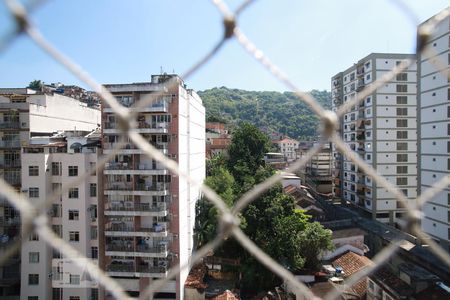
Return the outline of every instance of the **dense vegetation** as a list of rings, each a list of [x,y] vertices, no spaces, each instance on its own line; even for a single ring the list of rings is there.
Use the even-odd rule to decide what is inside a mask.
[[[325,229],[317,222],[311,223],[308,216],[302,211],[295,208],[294,198],[283,193],[281,183],[272,187],[245,208],[240,215],[241,228],[247,236],[269,255],[279,261],[284,267],[293,271],[305,268],[314,269],[318,264],[317,255],[323,250],[331,248],[331,232]],[[215,190],[224,200],[227,205],[231,207],[241,196],[255,185],[270,177],[275,172],[272,168],[264,165],[263,156],[269,148],[269,139],[253,125],[247,123],[243,123],[234,130],[231,144],[229,148],[229,158],[217,156],[207,162],[207,177],[204,183]],[[232,239],[227,239],[223,245],[215,251],[216,256],[240,259],[241,265],[236,271],[243,275],[240,284],[241,292],[249,297],[261,291],[270,289],[281,284],[281,280],[263,266]],[[201,199],[197,204],[197,210],[195,236],[197,247],[201,247],[216,237],[217,233],[217,209],[206,199]]]
[[[207,121],[224,121],[232,125],[237,125],[244,121],[253,124],[269,133],[276,132],[289,136],[293,138],[300,139],[317,136],[317,131],[319,123],[318,119],[304,102],[300,101],[298,97],[292,92],[283,92],[285,93],[265,91],[264,92],[254,91],[249,91],[222,87],[197,92],[201,97],[206,108]],[[331,106],[331,94],[327,91],[312,90],[311,93],[323,107],[329,109]]]

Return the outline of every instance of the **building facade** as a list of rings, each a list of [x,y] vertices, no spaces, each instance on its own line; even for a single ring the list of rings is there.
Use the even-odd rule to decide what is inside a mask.
[[[188,264],[193,250],[193,232],[195,221],[195,205],[199,195],[199,189],[192,186],[186,180],[171,173],[159,163],[149,157],[132,143],[128,141],[126,146],[105,167],[103,174],[104,189],[103,198],[99,206],[102,217],[101,228],[103,243],[100,244],[100,262],[110,276],[114,277],[131,296],[135,297],[154,280],[166,277],[168,269],[177,264]],[[175,75],[152,75],[152,82],[104,85],[118,100],[123,106],[132,107],[156,92],[161,93],[153,103],[140,108],[133,109],[137,114],[137,131],[150,143],[179,164],[180,171],[201,183],[205,176],[205,111],[200,98],[194,91],[186,89],[182,79]],[[102,107],[103,141],[104,154],[109,154],[119,139],[121,132],[112,109],[105,105]],[[168,282],[154,297],[160,299],[183,299],[184,284],[189,271],[183,271],[173,280]],[[167,87],[166,80],[171,80],[176,83]]]
[[[32,90],[24,88],[0,88],[0,177],[19,191],[21,190],[21,147],[29,145],[30,137],[40,135],[49,135],[59,130],[73,130],[90,131],[100,125],[100,111],[89,107],[77,100],[55,93],[37,93]],[[20,235],[20,217],[17,211],[4,199],[0,199],[0,254]],[[16,257],[0,267],[0,297],[18,297],[20,290],[20,257]]]
[[[326,143],[321,150],[310,159],[302,170],[300,170],[300,175],[304,177],[304,182],[316,191],[320,193],[326,194],[330,194],[332,191],[332,176],[333,164],[332,166],[333,159],[332,152],[331,143]],[[298,153],[298,157],[301,158],[306,155],[308,151],[311,147],[316,146],[316,142],[309,147],[300,147]]]
[[[96,173],[92,172],[95,168],[100,155],[100,133],[99,129],[85,136],[79,132],[58,134],[51,137],[37,137],[31,139],[31,143],[22,149],[21,160],[22,170],[21,175],[23,184],[22,191],[27,194],[32,203],[38,205],[48,200],[49,195],[65,187],[78,177],[91,172],[91,176],[59,197],[54,198],[48,211],[48,219],[53,231],[83,255],[98,264],[99,243],[98,238],[98,221],[97,214],[99,178]],[[81,270],[72,262],[39,238],[37,234],[33,233],[29,236],[23,236],[21,255],[21,299],[25,300],[34,299],[75,300],[88,299],[93,300],[98,299],[98,282],[90,277],[85,270]],[[83,262],[87,258],[79,258]]]
[[[431,51],[425,51],[419,58],[419,72],[420,76],[419,85],[420,91],[419,95],[418,116],[420,141],[418,154],[420,158],[418,163],[419,169],[419,188],[421,193],[425,192],[431,185],[449,174],[450,170],[450,81],[449,77],[450,53],[450,25],[449,16],[438,24],[427,45]],[[442,245],[445,250],[450,251],[450,189],[446,188],[423,206],[423,210],[422,229]],[[436,64],[442,66],[437,68]]]
[[[287,137],[284,138],[278,141],[273,142],[277,147],[280,153],[282,153],[288,162],[293,161],[297,159],[297,151],[299,146],[299,142],[293,139],[291,139]]]
[[[398,186],[409,200],[413,201],[417,195],[417,124],[416,120],[417,92],[417,67],[415,61],[410,67],[385,84],[358,104],[345,113],[340,122],[340,135],[352,150],[356,151],[361,158],[375,169],[391,183]],[[344,155],[338,154],[335,148],[335,176],[340,177],[335,182],[334,192],[344,200],[360,208],[363,213],[376,220],[393,225],[404,225],[403,217],[405,209],[395,197],[377,184]],[[356,62],[352,67],[332,77],[333,110],[336,110],[340,105],[357,97],[361,91],[406,59],[415,59],[415,55],[403,54],[391,54],[373,53]]]

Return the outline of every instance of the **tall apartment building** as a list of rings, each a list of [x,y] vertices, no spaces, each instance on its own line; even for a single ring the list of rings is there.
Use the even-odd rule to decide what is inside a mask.
[[[423,53],[419,58],[419,72],[420,76],[419,85],[420,91],[419,95],[418,116],[420,141],[419,146],[419,188],[422,193],[432,185],[443,177],[449,175],[450,169],[450,82],[449,78],[450,52],[450,25],[449,16],[440,23],[428,42],[428,47],[433,51]],[[442,245],[444,249],[450,251],[450,189],[446,188],[423,206],[424,217],[422,221],[422,229]],[[436,63],[442,67],[436,67]]]
[[[100,130],[98,129],[86,135],[79,132],[65,132],[49,137],[35,137],[31,139],[31,143],[22,149],[22,191],[27,194],[32,203],[37,204],[44,202],[50,194],[68,185],[79,177],[94,170],[100,156]],[[80,270],[73,262],[51,247],[36,234],[29,236],[23,236],[21,256],[21,299],[26,300],[33,299],[76,300],[87,299],[94,300],[98,299],[98,282],[89,276],[86,270]],[[55,232],[83,255],[97,263],[99,250],[97,209],[98,201],[98,189],[101,177],[94,173],[77,186],[72,187],[60,197],[54,200],[48,212],[49,222]],[[79,258],[82,262],[87,258]]]
[[[416,124],[417,86],[417,68],[415,62],[413,65],[367,97],[359,105],[355,106],[344,115],[340,123],[341,136],[351,149],[357,152],[363,160],[374,168],[390,182],[400,187],[405,196],[412,201],[417,197],[417,128]],[[335,183],[335,191],[341,195],[342,199],[349,202],[358,207],[367,215],[384,223],[404,225],[402,218],[405,209],[395,197],[377,184],[351,161],[344,155],[335,155],[336,175],[340,178]],[[332,77],[333,107],[334,111],[340,105],[355,98],[366,87],[392,69],[404,59],[415,59],[415,55],[401,54],[389,54],[373,53],[356,62],[352,67]]]
[[[110,276],[114,277],[127,291],[131,296],[136,296],[155,279],[165,278],[169,268],[179,263],[183,265],[189,263],[193,247],[193,232],[195,217],[195,205],[199,195],[199,190],[193,187],[184,179],[173,174],[130,142],[105,167],[103,179],[104,185],[104,195],[99,204],[99,211],[101,216],[100,233],[104,242],[100,243],[100,262]],[[186,89],[182,79],[175,75],[152,75],[151,82],[104,85],[118,100],[124,106],[131,107],[142,99],[156,92],[164,93],[153,104],[137,109],[137,131],[150,143],[179,164],[180,170],[201,182],[205,176],[205,110],[199,97],[194,91]],[[102,106],[103,142],[104,153],[108,154],[118,141],[121,133],[114,111],[106,105]],[[184,285],[188,272],[183,271],[161,289],[155,298],[162,299],[183,299]],[[170,78],[176,81],[175,86],[168,87],[163,84]]]
[[[21,153],[20,148],[29,144],[30,136],[49,135],[59,130],[80,130],[89,131],[96,128],[100,122],[100,111],[89,107],[77,100],[57,94],[36,93],[32,90],[24,88],[0,88],[0,177],[20,191],[21,187]],[[20,233],[20,216],[8,202],[0,197],[0,255]],[[14,296],[18,297],[20,290],[20,258],[16,257],[0,268],[0,298]]]
[[[304,177],[304,182],[318,192],[327,194],[332,192],[332,152],[331,143],[326,143],[322,149],[307,162],[304,168],[301,172]],[[301,158],[306,155],[309,149],[317,144],[316,142],[309,147],[300,147],[298,157]]]

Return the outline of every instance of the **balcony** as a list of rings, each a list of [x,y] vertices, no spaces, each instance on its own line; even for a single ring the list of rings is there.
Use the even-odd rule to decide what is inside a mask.
[[[168,253],[168,244],[162,244],[155,247],[151,247],[147,245],[126,245],[106,244],[106,256],[115,256],[138,257],[167,257]]]
[[[129,182],[115,182],[111,183],[106,183],[105,188],[104,195],[126,195],[149,196],[162,196],[169,195],[170,187],[170,183],[164,183],[160,182],[152,184],[145,183],[141,184],[139,183],[134,185]]]
[[[167,216],[168,212],[167,205],[166,203],[160,203],[154,206],[150,206],[150,204],[145,204],[143,203],[139,204],[135,204],[132,202],[127,202],[120,205],[111,205],[105,209],[105,215],[112,216],[114,215],[119,216],[158,216],[162,217]]]
[[[129,143],[127,143],[123,148],[118,151],[118,153],[123,154],[145,154],[148,153],[144,151],[137,147],[133,144]],[[151,142],[149,141],[150,144],[164,154],[168,155],[168,143],[162,143],[164,142],[157,143]],[[112,153],[113,150],[117,143],[104,142],[103,147],[105,155],[106,154]]]
[[[135,104],[133,103],[127,103],[126,107],[129,107],[130,111],[139,112],[168,112],[169,110],[169,97],[163,97],[146,106],[137,108]],[[114,113],[113,109],[109,107],[105,107],[103,112],[110,113]],[[139,103],[136,104],[139,105]]]
[[[106,268],[107,273],[111,276],[132,277],[149,277],[162,278],[166,277],[168,268],[164,266],[159,267],[155,267],[146,265],[139,265],[132,263],[131,264],[127,263],[114,263],[109,264]]]
[[[166,223],[161,223],[154,225],[150,228],[134,226],[132,224],[122,223],[111,223],[106,226],[105,231],[105,236],[117,236],[140,237],[167,237],[168,232]]]
[[[138,124],[137,128],[133,129],[135,131],[139,133],[158,134],[158,133],[163,134],[168,133],[170,128],[170,123],[165,122],[153,123],[148,123],[144,121],[140,121]],[[117,133],[121,132],[121,130],[117,124],[118,123],[112,122],[106,122],[105,125],[103,132],[107,134],[110,133]]]
[[[21,166],[21,161],[4,161],[6,162],[1,162],[0,164],[0,168],[20,168]]]
[[[116,162],[111,162],[105,164],[104,174],[109,175],[107,174],[130,175],[167,175],[169,174],[168,170],[164,168],[158,164],[154,165],[150,164],[139,164],[133,165],[132,163]]]
[[[3,140],[1,141],[0,142],[0,148],[19,148],[21,147],[20,140],[6,140],[8,141]]]
[[[4,122],[0,123],[0,129],[19,129],[21,128],[20,123],[20,122],[16,121],[18,122]]]

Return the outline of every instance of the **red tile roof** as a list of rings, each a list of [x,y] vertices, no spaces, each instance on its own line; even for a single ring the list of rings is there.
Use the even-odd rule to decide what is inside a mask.
[[[185,287],[199,289],[204,289],[208,286],[207,285],[203,280],[207,271],[206,265],[202,264],[198,264],[193,266],[185,282]]]
[[[372,265],[373,263],[368,257],[362,256],[350,251],[344,254],[337,259],[332,262],[332,265],[335,267],[339,266],[343,269],[344,273],[344,278],[346,278],[368,266]],[[354,293],[361,297],[363,297],[366,293],[367,288],[366,285],[366,280],[367,276],[365,276],[351,287]]]
[[[229,290],[226,290],[225,292],[219,295],[212,298],[210,299],[213,300],[238,300],[239,298]]]

